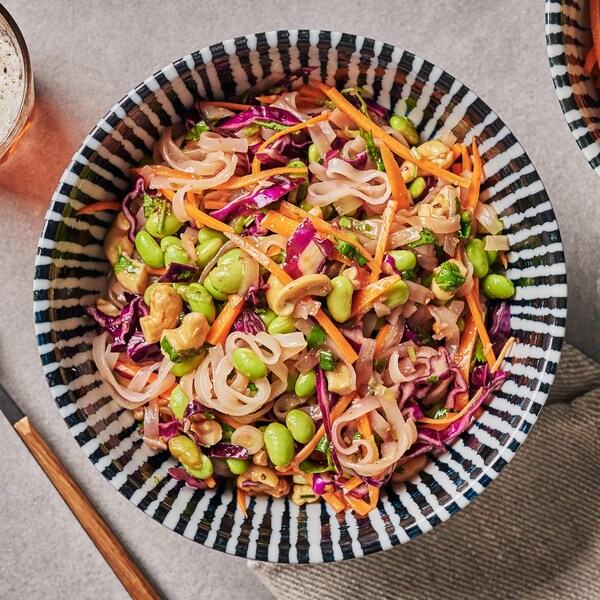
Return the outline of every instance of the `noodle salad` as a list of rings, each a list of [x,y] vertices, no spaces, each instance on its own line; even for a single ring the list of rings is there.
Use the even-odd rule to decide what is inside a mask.
[[[146,445],[168,452],[180,462],[168,474],[198,489],[212,488],[227,477],[235,481],[240,509],[246,514],[247,495],[289,496],[298,506],[324,498],[336,511],[352,510],[362,517],[376,506],[382,484],[409,479],[426,465],[426,453],[441,448],[464,431],[507,377],[498,367],[511,346],[508,300],[514,293],[513,283],[503,274],[509,243],[495,210],[479,198],[484,169],[475,138],[469,148],[448,130],[435,140],[422,141],[408,117],[390,114],[359,87],[336,90],[308,77],[310,68],[289,75],[262,96],[248,96],[237,102],[199,102],[181,123],[165,129],[153,151],[134,171],[134,188],[119,202],[99,202],[80,209],[78,216],[105,210],[119,211],[103,243],[111,268],[106,295],[86,310],[100,330],[93,342],[93,358],[116,403],[133,412]]]

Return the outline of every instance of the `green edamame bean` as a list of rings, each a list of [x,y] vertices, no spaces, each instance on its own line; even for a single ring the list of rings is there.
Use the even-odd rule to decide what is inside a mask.
[[[235,263],[240,261],[245,258],[245,252],[238,248],[236,248],[224,253],[218,260],[217,263],[220,266]]]
[[[174,414],[178,419],[183,419],[184,414],[187,406],[189,402],[189,398],[187,396],[178,384],[173,390],[170,396],[170,407]]]
[[[212,269],[207,279],[208,279],[216,290],[225,294],[230,294],[238,291],[242,283],[244,276],[244,265],[242,261],[238,261],[229,263],[225,265],[218,265]]]
[[[175,246],[180,248],[184,248],[183,247],[182,243],[179,237],[173,236],[166,236],[161,240],[160,245],[161,249],[163,252],[170,246]]]
[[[185,298],[193,312],[201,313],[206,317],[209,323],[211,323],[215,320],[216,314],[216,308],[212,297],[206,289],[205,287],[198,283],[193,283],[186,287]]]
[[[211,239],[219,239],[223,242],[227,241],[226,236],[222,233],[215,230],[207,227],[203,227],[203,228],[199,230],[197,236],[198,244],[202,244],[202,243]]]
[[[232,435],[235,430],[234,428],[224,423],[221,423],[222,431],[222,441],[230,441]]]
[[[266,364],[259,358],[255,352],[247,348],[238,348],[233,352],[232,357],[233,365],[240,374],[252,381],[266,377],[268,370]]]
[[[465,319],[463,317],[459,317],[457,320],[457,326],[461,334],[464,332],[466,325]]]
[[[144,301],[148,306],[150,303],[150,297],[152,293],[152,290],[159,284],[156,282],[154,282],[147,287],[144,293]]]
[[[271,335],[282,334],[295,332],[297,330],[292,317],[276,316],[268,326],[267,332]]]
[[[473,275],[478,278],[482,278],[486,276],[489,270],[489,264],[483,241],[474,237],[468,241],[465,246],[465,252],[472,264],[473,268]]]
[[[215,289],[210,281],[210,278],[207,277],[204,281],[204,287],[215,300],[220,301],[228,301],[228,295],[219,291]]]
[[[494,264],[496,261],[498,257],[499,253],[495,250],[490,250],[492,251],[486,251],[487,259],[490,266]]]
[[[482,280],[482,290],[485,295],[492,299],[507,299],[513,296],[515,291],[514,284],[506,277],[502,275],[491,273]]]
[[[387,293],[386,298],[384,302],[388,307],[393,309],[406,303],[408,299],[409,294],[409,290],[408,286],[405,281],[401,280],[395,284],[391,287]]]
[[[288,429],[280,423],[270,423],[265,430],[264,435],[265,445],[269,458],[274,465],[279,466],[285,466],[291,461],[294,455],[295,448],[294,439]]]
[[[197,479],[206,479],[212,475],[214,471],[212,462],[209,457],[201,453],[202,459],[202,463],[200,468],[192,468],[185,463],[181,462],[187,472]]]
[[[259,309],[258,314],[261,319],[267,328],[278,315],[272,310],[267,308],[265,309]]]
[[[203,242],[196,247],[197,256],[196,265],[201,268],[204,268],[216,256],[223,244],[222,240],[218,238],[213,238]]]
[[[300,443],[307,443],[315,435],[315,424],[312,418],[305,412],[297,409],[293,409],[286,415],[286,425],[295,440]]]
[[[294,391],[296,382],[299,376],[299,372],[290,372],[292,373],[288,373],[287,382],[286,392],[290,393]]]
[[[246,218],[247,217],[240,216],[232,220],[230,224],[236,234],[240,235],[243,232],[244,228],[244,222]]]
[[[332,289],[326,298],[326,303],[332,318],[336,321],[342,323],[350,318],[352,306],[352,299],[354,290],[352,282],[346,276],[340,275],[331,280]]]
[[[321,160],[321,157],[315,145],[316,144],[311,144],[308,149],[308,159],[309,163],[313,162],[317,162]]]
[[[390,127],[400,132],[409,144],[414,146],[418,143],[419,139],[417,130],[410,120],[406,116],[393,115],[390,120]]]
[[[248,469],[250,462],[246,459],[227,458],[226,461],[227,465],[232,473],[236,475],[242,474]]]
[[[186,264],[190,262],[189,256],[185,250],[175,245],[170,245],[172,246],[168,246],[164,252],[164,262],[167,267],[172,263]]]
[[[302,201],[304,201],[307,195],[308,189],[309,184],[305,177],[301,174],[290,174],[289,176],[292,178],[297,178],[302,177],[306,180],[295,189],[291,192],[295,195],[295,203]],[[306,164],[302,161],[297,159],[289,162],[286,166],[293,168],[306,168]],[[294,202],[294,200],[290,201]]]
[[[410,193],[413,198],[418,198],[424,191],[426,187],[426,180],[422,177],[418,177],[412,181],[408,187]]]
[[[316,391],[316,375],[314,369],[304,374],[300,374],[295,384],[294,389],[295,394],[300,397],[307,397],[313,395]]]
[[[204,357],[204,353],[202,352],[195,356],[189,358],[183,361],[174,364],[171,368],[171,373],[177,377],[181,377],[195,370],[199,366],[202,361]]]
[[[395,266],[397,270],[401,272],[406,271],[410,271],[416,267],[417,263],[416,255],[412,251],[404,250],[393,250],[388,253],[394,260]]]
[[[164,257],[159,245],[153,237],[146,231],[141,231],[137,232],[135,239],[135,245],[136,249],[145,264],[154,268],[160,268],[164,266]]]
[[[287,163],[287,166],[291,168],[298,168],[303,167],[301,168],[306,168],[306,167],[305,163],[300,160],[296,159],[291,161]],[[290,177],[294,177],[294,175],[290,175]]]
[[[193,441],[188,437],[184,435],[176,435],[168,441],[168,447],[171,454],[175,457],[186,467],[194,469],[201,469],[204,463],[203,458],[204,456]]]
[[[170,209],[167,209],[164,219],[161,225],[161,218],[160,211],[153,212],[147,220],[145,226],[147,231],[154,237],[159,238],[163,238],[166,236],[172,235],[178,231],[183,225],[175,216]]]

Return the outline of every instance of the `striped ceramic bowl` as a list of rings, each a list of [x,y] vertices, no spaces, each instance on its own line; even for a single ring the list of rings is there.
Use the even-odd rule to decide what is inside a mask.
[[[547,49],[552,78],[562,111],[576,141],[594,171],[600,176],[600,90],[596,83],[596,76],[585,75],[583,65],[588,52],[592,45],[592,37],[590,29],[589,4],[588,0],[546,0],[546,35]]]
[[[544,404],[559,358],[566,316],[566,280],[563,250],[553,210],[540,180],[526,153],[500,118],[468,88],[436,66],[404,50],[370,39],[328,31],[275,31],[240,37],[200,50],[165,67],[131,91],[98,123],[72,160],[54,194],[39,243],[34,286],[36,330],[44,371],[60,412],[79,445],[109,482],[136,507],[185,537],[224,552],[260,560],[299,563],[335,561],[377,552],[407,541],[443,521],[469,503],[498,475],[524,440]],[[497,209],[507,227],[511,245],[508,274],[518,288],[510,309],[513,334],[519,341],[502,367],[511,375],[481,417],[443,452],[432,455],[424,471],[405,484],[392,485],[383,492],[378,507],[365,518],[333,514],[325,502],[298,507],[287,499],[257,498],[250,501],[248,519],[238,510],[232,488],[224,484],[212,490],[198,492],[167,476],[167,469],[175,464],[166,453],[155,453],[142,443],[131,414],[118,408],[98,374],[90,353],[95,327],[84,315],[84,308],[102,293],[108,267],[101,245],[113,215],[104,212],[77,220],[73,213],[87,203],[121,197],[130,183],[129,169],[150,152],[164,127],[180,120],[186,109],[200,98],[219,99],[237,95],[266,79],[309,64],[321,66],[313,73],[341,88],[349,82],[370,88],[378,102],[408,115],[427,139],[449,128],[468,143],[474,134],[479,138],[487,175],[482,193]]]

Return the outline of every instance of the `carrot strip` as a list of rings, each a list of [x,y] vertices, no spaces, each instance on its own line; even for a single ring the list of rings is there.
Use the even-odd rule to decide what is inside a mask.
[[[411,205],[408,190],[404,181],[400,167],[393,156],[391,152],[386,145],[382,145],[380,149],[386,172],[390,181],[391,192],[391,196],[397,203],[399,210],[405,209],[409,209]]]
[[[267,104],[271,104],[277,101],[280,97],[280,96],[273,94],[274,95],[261,96],[257,96],[255,97],[257,101],[263,103]]]
[[[230,416],[222,413],[216,413],[216,415],[220,421],[224,422],[226,424],[235,429],[242,427],[244,424],[236,420]]]
[[[247,502],[247,497],[246,493],[242,490],[238,488],[236,493],[236,497],[237,505],[245,518],[248,518],[246,500]]]
[[[118,374],[124,377],[125,375],[132,378],[138,373],[141,368],[140,366],[130,363],[126,363],[121,361],[117,361],[113,370]],[[172,386],[168,388],[159,395],[159,397],[164,398],[169,398],[173,390],[176,386],[174,383]],[[157,375],[155,373],[151,373],[147,380],[151,383],[157,379]]]
[[[213,488],[216,487],[216,481],[212,475],[205,480],[209,488]]]
[[[363,500],[354,497],[350,495],[346,495],[345,499],[354,512],[363,517],[367,515],[371,510],[371,506]]]
[[[228,202],[227,202],[220,200],[205,200],[204,203],[204,209],[207,210],[219,210],[227,206]]]
[[[472,171],[472,164],[471,159],[469,155],[467,146],[465,144],[461,144],[461,149],[462,159],[461,157],[462,165],[462,171]]]
[[[358,431],[362,434],[363,438],[369,438],[373,436],[373,431],[369,419],[368,414],[360,416],[357,423]]]
[[[340,497],[341,494],[338,492],[331,492],[322,494],[323,499],[333,508],[336,513],[342,512],[346,509],[346,505],[344,501]]]
[[[504,269],[507,269],[508,267],[508,263],[507,258],[505,252],[500,252],[499,255],[500,261]]]
[[[271,210],[266,215],[261,222],[261,226],[275,233],[280,234],[288,238],[292,235],[299,222],[282,215],[275,211]]]
[[[463,145],[457,142],[456,142],[451,148],[453,155],[453,162],[457,161],[457,159],[461,156],[462,152],[462,147]]]
[[[75,213],[77,216],[105,210],[117,210],[117,211],[121,209],[121,203],[116,201],[101,201],[85,206],[80,209]]]
[[[368,285],[364,288],[356,293],[353,298],[351,317],[361,316],[372,308],[375,301],[384,294],[395,284],[402,279],[400,276],[395,274],[384,278]]]
[[[222,101],[204,101],[199,103],[201,108],[208,107],[215,107],[224,108],[232,110],[237,110],[244,111],[248,109],[249,105],[237,103]]]
[[[344,484],[343,488],[345,492],[348,492],[354,489],[363,483],[363,481],[360,477],[356,476],[349,480]]]
[[[175,191],[166,189],[161,189],[160,192],[162,195],[171,201],[173,201],[173,199],[175,195]]]
[[[596,63],[600,65],[600,0],[590,0],[590,23],[593,41],[593,46],[596,57]]]
[[[358,356],[348,341],[324,312],[321,308],[314,317],[325,331],[331,340],[337,347],[344,356],[348,362],[353,363],[358,359]]]
[[[474,137],[472,143],[473,165],[473,172],[471,181],[467,193],[467,197],[465,203],[466,204],[465,208],[474,211],[479,201],[479,196],[482,174],[482,162],[475,138]]]
[[[459,347],[455,356],[454,361],[465,381],[468,382],[473,350],[474,350],[478,336],[478,332],[473,317],[469,314],[466,320],[465,329],[461,337]],[[468,403],[468,391],[456,396],[455,407],[460,410]]]
[[[480,338],[486,358],[490,367],[495,363],[495,358],[490,339],[483,320],[478,295],[475,294],[473,288],[465,297],[466,300]]]
[[[370,507],[372,511],[377,505],[379,498],[380,490],[381,489],[376,486],[370,485],[368,486],[370,497]]]
[[[244,302],[242,297],[235,294],[231,294],[226,305],[216,318],[211,327],[206,338],[207,342],[213,345],[221,344],[225,344],[226,339],[229,334],[235,320],[238,317],[244,306]]]
[[[226,224],[208,215],[188,202],[186,202],[185,207],[187,214],[195,221],[198,226],[205,226],[214,229],[223,233],[233,233],[233,228]]]
[[[378,332],[375,339],[375,357],[382,351],[385,344],[390,327],[389,323],[385,323]]]
[[[322,114],[295,125],[274,133],[271,137],[261,144],[255,152],[255,157],[252,163],[252,173],[255,174],[260,172],[261,163],[256,156],[258,154],[264,150],[272,143],[281,137],[286,135],[303,129],[329,119],[330,113],[324,113]]]
[[[469,186],[469,182],[466,178],[459,176],[439,167],[428,160],[424,158],[416,159],[408,148],[393,138],[355,107],[335,88],[330,88],[321,82],[313,80],[313,85],[324,92],[335,104],[339,109],[345,113],[361,128],[372,133],[374,137],[379,139],[393,152],[405,160],[409,161],[428,173],[451,183],[465,188]]]

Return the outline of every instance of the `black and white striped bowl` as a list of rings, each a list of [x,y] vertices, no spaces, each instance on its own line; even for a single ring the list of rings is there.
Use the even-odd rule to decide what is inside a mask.
[[[501,471],[525,439],[545,401],[559,359],[566,317],[566,274],[561,238],[550,202],[530,160],[508,128],[489,107],[459,81],[427,61],[388,44],[348,34],[303,30],[270,32],[236,38],[198,51],[164,68],[131,91],[98,123],[72,160],[54,194],[39,243],[34,286],[34,313],[39,348],[47,380],[63,419],[86,454],[116,489],[152,518],[188,538],[223,552],[260,560],[296,563],[336,561],[376,552],[407,541],[443,521],[473,500]],[[142,443],[130,412],[120,410],[98,375],[90,351],[95,328],[84,316],[84,308],[102,293],[108,268],[101,244],[113,215],[106,212],[75,219],[75,210],[93,201],[120,198],[130,183],[129,169],[151,151],[163,128],[178,120],[196,99],[234,96],[272,75],[310,65],[321,65],[313,74],[341,87],[348,82],[371,88],[377,101],[404,113],[408,97],[416,101],[408,115],[428,139],[449,128],[468,143],[474,134],[479,138],[487,175],[482,194],[493,202],[508,229],[511,246],[508,274],[518,288],[510,309],[513,333],[519,340],[503,367],[511,376],[480,418],[443,453],[432,455],[426,469],[407,483],[385,489],[377,509],[359,520],[350,514],[336,516],[323,501],[300,508],[286,499],[251,499],[247,520],[237,508],[232,488],[224,485],[209,491],[194,490],[166,475],[173,462],[165,453],[155,453]]]
[[[587,75],[583,72],[583,63],[592,44],[589,15],[589,2],[585,0],[546,0],[546,41],[551,73],[555,89],[562,111],[576,141],[590,165],[600,177],[600,93],[595,83],[595,77]]]

